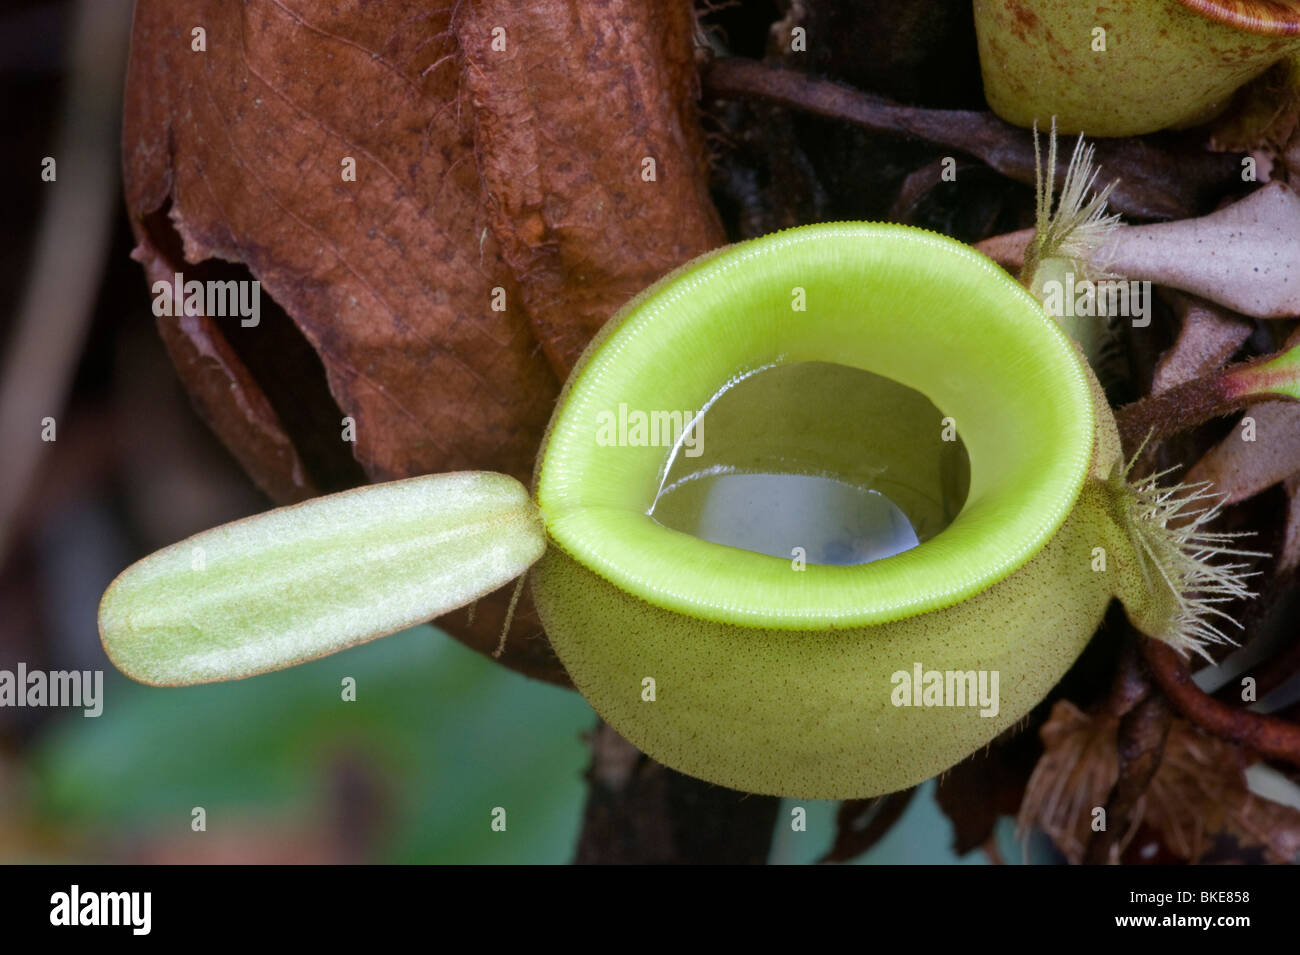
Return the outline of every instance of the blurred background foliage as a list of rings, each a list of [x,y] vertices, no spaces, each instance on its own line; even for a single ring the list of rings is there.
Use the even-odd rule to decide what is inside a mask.
[[[100,718],[65,717],[42,734],[31,752],[32,784],[40,827],[59,833],[58,846],[82,857],[122,852],[152,861],[200,859],[238,849],[238,861],[349,861],[481,863],[559,863],[569,861],[580,824],[587,752],[580,739],[595,717],[578,695],[509,673],[426,625],[311,664],[239,682],[171,690],[140,686],[114,675],[106,691],[109,702]],[[192,807],[206,810],[207,833],[192,832]],[[496,806],[506,809],[506,831],[492,831],[491,815]],[[356,681],[356,701],[343,701],[342,685],[349,676]],[[235,847],[208,849],[203,842],[222,843],[233,837]]]

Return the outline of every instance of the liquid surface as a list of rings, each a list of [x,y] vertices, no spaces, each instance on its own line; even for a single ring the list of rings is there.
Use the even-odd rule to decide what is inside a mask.
[[[828,565],[853,565],[885,558],[917,546],[919,538],[903,511],[882,493],[827,478],[809,475],[770,473],[703,473],[662,492],[654,513],[657,520],[705,540],[783,558],[801,557],[808,563]]]
[[[779,364],[735,379],[706,405],[689,451],[681,443],[669,454],[650,516],[661,525],[716,543],[786,559],[802,558],[807,564],[855,565],[900,554],[938,535],[959,514],[969,487],[969,458],[951,422],[923,394],[883,376],[826,362]]]

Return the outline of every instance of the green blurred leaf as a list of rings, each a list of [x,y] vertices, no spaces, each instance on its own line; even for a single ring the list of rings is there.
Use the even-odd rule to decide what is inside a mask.
[[[116,679],[106,684],[104,714],[98,718],[66,717],[35,747],[36,801],[48,822],[117,838],[219,839],[231,818],[267,815],[313,823],[327,796],[331,770],[340,758],[360,758],[382,783],[384,843],[378,848],[382,861],[468,863],[561,863],[572,858],[586,790],[582,777],[589,755],[579,736],[593,724],[593,712],[578,695],[513,674],[426,626],[339,655],[241,682],[179,689],[156,689]],[[196,805],[207,809],[208,832],[190,833],[190,811]],[[491,831],[491,811],[497,806],[507,809],[507,831]],[[342,700],[342,680],[356,679],[356,702]]]

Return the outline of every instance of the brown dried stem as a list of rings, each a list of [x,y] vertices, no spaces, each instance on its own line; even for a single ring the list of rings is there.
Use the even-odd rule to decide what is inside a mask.
[[[706,96],[728,99],[758,99],[856,125],[872,132],[916,138],[975,157],[1010,178],[1029,185],[1037,182],[1032,133],[999,120],[993,113],[964,110],[939,110],[910,107],[828,80],[742,58],[718,58],[704,66],[701,76]],[[1146,140],[1135,138],[1098,143],[1096,159],[1108,175],[1119,178],[1109,202],[1116,211],[1141,219],[1177,219],[1196,215],[1210,200],[1239,182],[1240,156],[1197,152],[1175,154]],[[1064,162],[1057,171],[1057,180],[1064,178]]]
[[[1251,370],[1278,358],[1279,354],[1271,354],[1230,366],[1224,371],[1184,382],[1161,392],[1148,395],[1117,410],[1116,419],[1125,453],[1132,454],[1146,442],[1154,445],[1165,438],[1191,429],[1209,420],[1237,412],[1262,401],[1292,401],[1286,395],[1258,390],[1251,378]]]
[[[1185,659],[1159,640],[1146,639],[1142,641],[1143,655],[1153,676],[1161,689],[1183,716],[1205,731],[1220,738],[1243,745],[1265,756],[1300,766],[1300,725],[1278,718],[1228,706],[1218,701],[1198,688],[1193,681]]]

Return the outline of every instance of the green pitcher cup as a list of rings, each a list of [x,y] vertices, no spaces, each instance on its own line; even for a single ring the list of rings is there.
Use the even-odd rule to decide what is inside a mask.
[[[1300,0],[974,0],[975,21],[986,99],[995,113],[1018,126],[1047,125],[1054,116],[1061,132],[1101,137],[1126,136],[1195,125],[1210,119],[1227,106],[1235,91],[1283,59],[1300,56]]]

